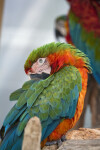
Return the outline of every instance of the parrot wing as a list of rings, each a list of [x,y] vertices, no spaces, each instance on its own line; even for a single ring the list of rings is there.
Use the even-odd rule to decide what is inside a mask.
[[[18,100],[21,95],[24,91],[28,90],[33,83],[38,82],[38,80],[30,80],[26,82],[25,83],[22,87],[23,88],[21,88],[17,90],[12,93],[11,93],[10,97],[10,101],[13,101]]]
[[[67,118],[71,119],[70,118],[74,117],[74,116],[76,109],[78,98],[82,88],[82,81],[81,76],[77,68],[73,66],[69,66],[63,68],[58,72],[48,77],[47,79],[32,83],[27,82],[27,83],[22,86],[23,91],[24,90],[21,94],[15,94],[15,99],[17,95],[18,99],[17,102],[8,114],[4,122],[4,127],[5,125],[6,131],[5,136],[0,148],[1,148],[1,150],[5,149],[6,150],[10,149],[12,150],[16,150],[20,147],[21,148],[23,136],[23,134],[22,134],[27,123],[30,118],[36,116],[40,118],[42,127],[42,136],[41,140],[44,140],[47,136],[51,134],[53,130],[57,127],[61,121]],[[12,96],[14,100],[14,97]]]
[[[93,32],[87,32],[84,28],[80,23],[77,17],[70,11],[69,15],[69,19],[68,20],[70,33],[73,44],[79,49],[81,50],[89,57],[91,66],[93,70],[93,74],[97,82],[100,84],[100,68],[99,70],[100,66],[100,47],[99,49],[100,41],[100,37],[96,36],[95,36]]]

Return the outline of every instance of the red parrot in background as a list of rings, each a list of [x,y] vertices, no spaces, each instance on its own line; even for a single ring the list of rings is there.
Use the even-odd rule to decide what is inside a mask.
[[[99,110],[100,108],[96,107],[100,105],[99,99],[100,99],[100,55],[100,0],[66,0],[68,1],[70,5],[70,9],[68,15],[64,15],[57,18],[56,21],[56,36],[57,38],[60,36],[64,37],[67,43],[71,43],[73,45],[77,48],[84,52],[89,58],[93,73],[92,75],[89,75],[88,87],[85,104],[87,107],[87,102],[88,104],[89,102],[92,113],[92,126],[98,126],[99,123],[100,125],[100,120],[98,114],[100,113]],[[80,125],[83,126],[83,123]],[[98,124],[97,122],[98,119]]]

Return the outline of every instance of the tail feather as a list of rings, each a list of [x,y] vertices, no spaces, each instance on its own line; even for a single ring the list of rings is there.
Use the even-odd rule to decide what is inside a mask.
[[[1,141],[0,150],[21,150],[22,142],[23,138],[23,134],[19,137],[16,133],[17,126],[15,126],[8,132],[7,133],[4,138],[2,142]]]
[[[0,130],[0,139],[3,140],[5,129],[5,127],[3,125],[2,128]]]

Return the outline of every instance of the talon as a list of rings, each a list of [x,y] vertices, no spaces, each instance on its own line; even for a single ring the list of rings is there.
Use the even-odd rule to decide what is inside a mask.
[[[64,134],[61,138],[62,143],[63,142],[67,140],[65,135]]]
[[[46,145],[47,146],[56,145],[57,143],[57,141],[49,141],[51,142],[47,142]]]
[[[60,139],[61,140],[57,140],[58,149],[62,144],[62,140]]]

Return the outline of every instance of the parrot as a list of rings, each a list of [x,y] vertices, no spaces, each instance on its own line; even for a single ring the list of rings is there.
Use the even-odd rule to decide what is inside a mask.
[[[98,105],[100,97],[99,93],[100,93],[100,48],[99,49],[100,41],[100,0],[65,0],[69,2],[70,6],[70,7],[69,11],[67,15],[63,15],[57,18],[55,22],[55,34],[58,41],[62,41],[62,36],[64,39],[64,41],[70,44],[71,44],[82,51],[83,52],[89,57],[91,66],[93,70],[92,69],[92,74],[89,74],[88,86],[87,91],[85,103],[84,111],[83,111],[81,123],[79,127],[84,125],[84,118],[86,110],[87,105],[89,104],[92,114],[92,119],[91,123],[92,127],[100,127],[97,125],[100,124],[100,119],[96,119],[100,117],[98,117],[99,111],[96,107],[94,109],[94,105]]]
[[[60,36],[65,38],[67,43],[69,43],[75,46],[82,51],[89,57],[90,61],[93,71],[93,75],[97,83],[100,85],[100,50],[99,46],[100,42],[100,1],[98,0],[66,0],[70,3],[71,7],[69,11],[68,15],[63,15],[57,18],[56,20],[55,27],[56,25],[55,34],[58,39]]]
[[[38,48],[33,50],[28,57],[25,63],[24,67],[25,73],[31,78],[22,85],[22,87],[11,93],[10,97],[10,101],[16,101],[15,105],[11,109],[7,115],[4,120],[3,125],[0,131],[0,135],[2,139],[0,146],[0,150],[21,150],[22,146],[24,130],[26,125],[30,118],[36,116],[40,119],[42,128],[41,147],[42,147],[47,143],[45,142],[55,141],[59,139],[70,129],[74,126],[80,117],[83,109],[84,104],[84,100],[87,88],[88,74],[92,72],[92,67],[91,69],[89,58],[81,51],[70,44],[57,42],[58,43],[52,42],[53,43],[46,44]]]

